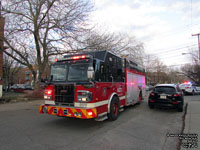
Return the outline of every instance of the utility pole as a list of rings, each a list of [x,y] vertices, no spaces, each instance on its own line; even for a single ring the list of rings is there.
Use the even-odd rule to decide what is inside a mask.
[[[193,36],[197,36],[198,38],[198,42],[199,54],[199,65],[200,63],[200,33],[196,34],[191,35]]]

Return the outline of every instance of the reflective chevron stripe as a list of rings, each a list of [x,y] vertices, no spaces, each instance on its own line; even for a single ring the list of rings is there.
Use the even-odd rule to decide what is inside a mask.
[[[54,115],[66,117],[72,117],[79,118],[88,119],[97,117],[97,113],[96,108],[88,109],[71,108],[65,107],[58,107],[50,106],[45,106],[46,107],[47,107],[47,113],[51,115]],[[40,113],[43,113],[42,110],[43,109],[44,105],[41,105],[40,108]]]

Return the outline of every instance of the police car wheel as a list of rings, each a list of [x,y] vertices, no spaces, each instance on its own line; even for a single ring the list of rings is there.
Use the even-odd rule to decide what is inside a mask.
[[[194,89],[192,92],[192,95],[195,95]]]

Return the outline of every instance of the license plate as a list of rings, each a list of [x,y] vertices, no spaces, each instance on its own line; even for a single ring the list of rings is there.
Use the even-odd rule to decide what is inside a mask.
[[[166,99],[166,96],[160,95],[160,99]]]

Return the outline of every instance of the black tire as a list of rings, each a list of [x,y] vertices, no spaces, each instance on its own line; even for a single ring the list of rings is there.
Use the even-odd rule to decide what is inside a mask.
[[[148,103],[150,104],[148,104],[150,109],[153,109],[154,108],[154,104]]]
[[[113,121],[117,119],[119,115],[120,104],[119,99],[115,96],[114,96],[111,101],[110,108],[110,113],[108,113],[108,116],[109,120]]]
[[[183,112],[183,105],[179,105],[177,109],[179,113],[180,112]]]
[[[138,104],[141,104],[142,98],[142,93],[140,92],[138,99]]]
[[[192,95],[195,95],[194,89],[192,92]]]

